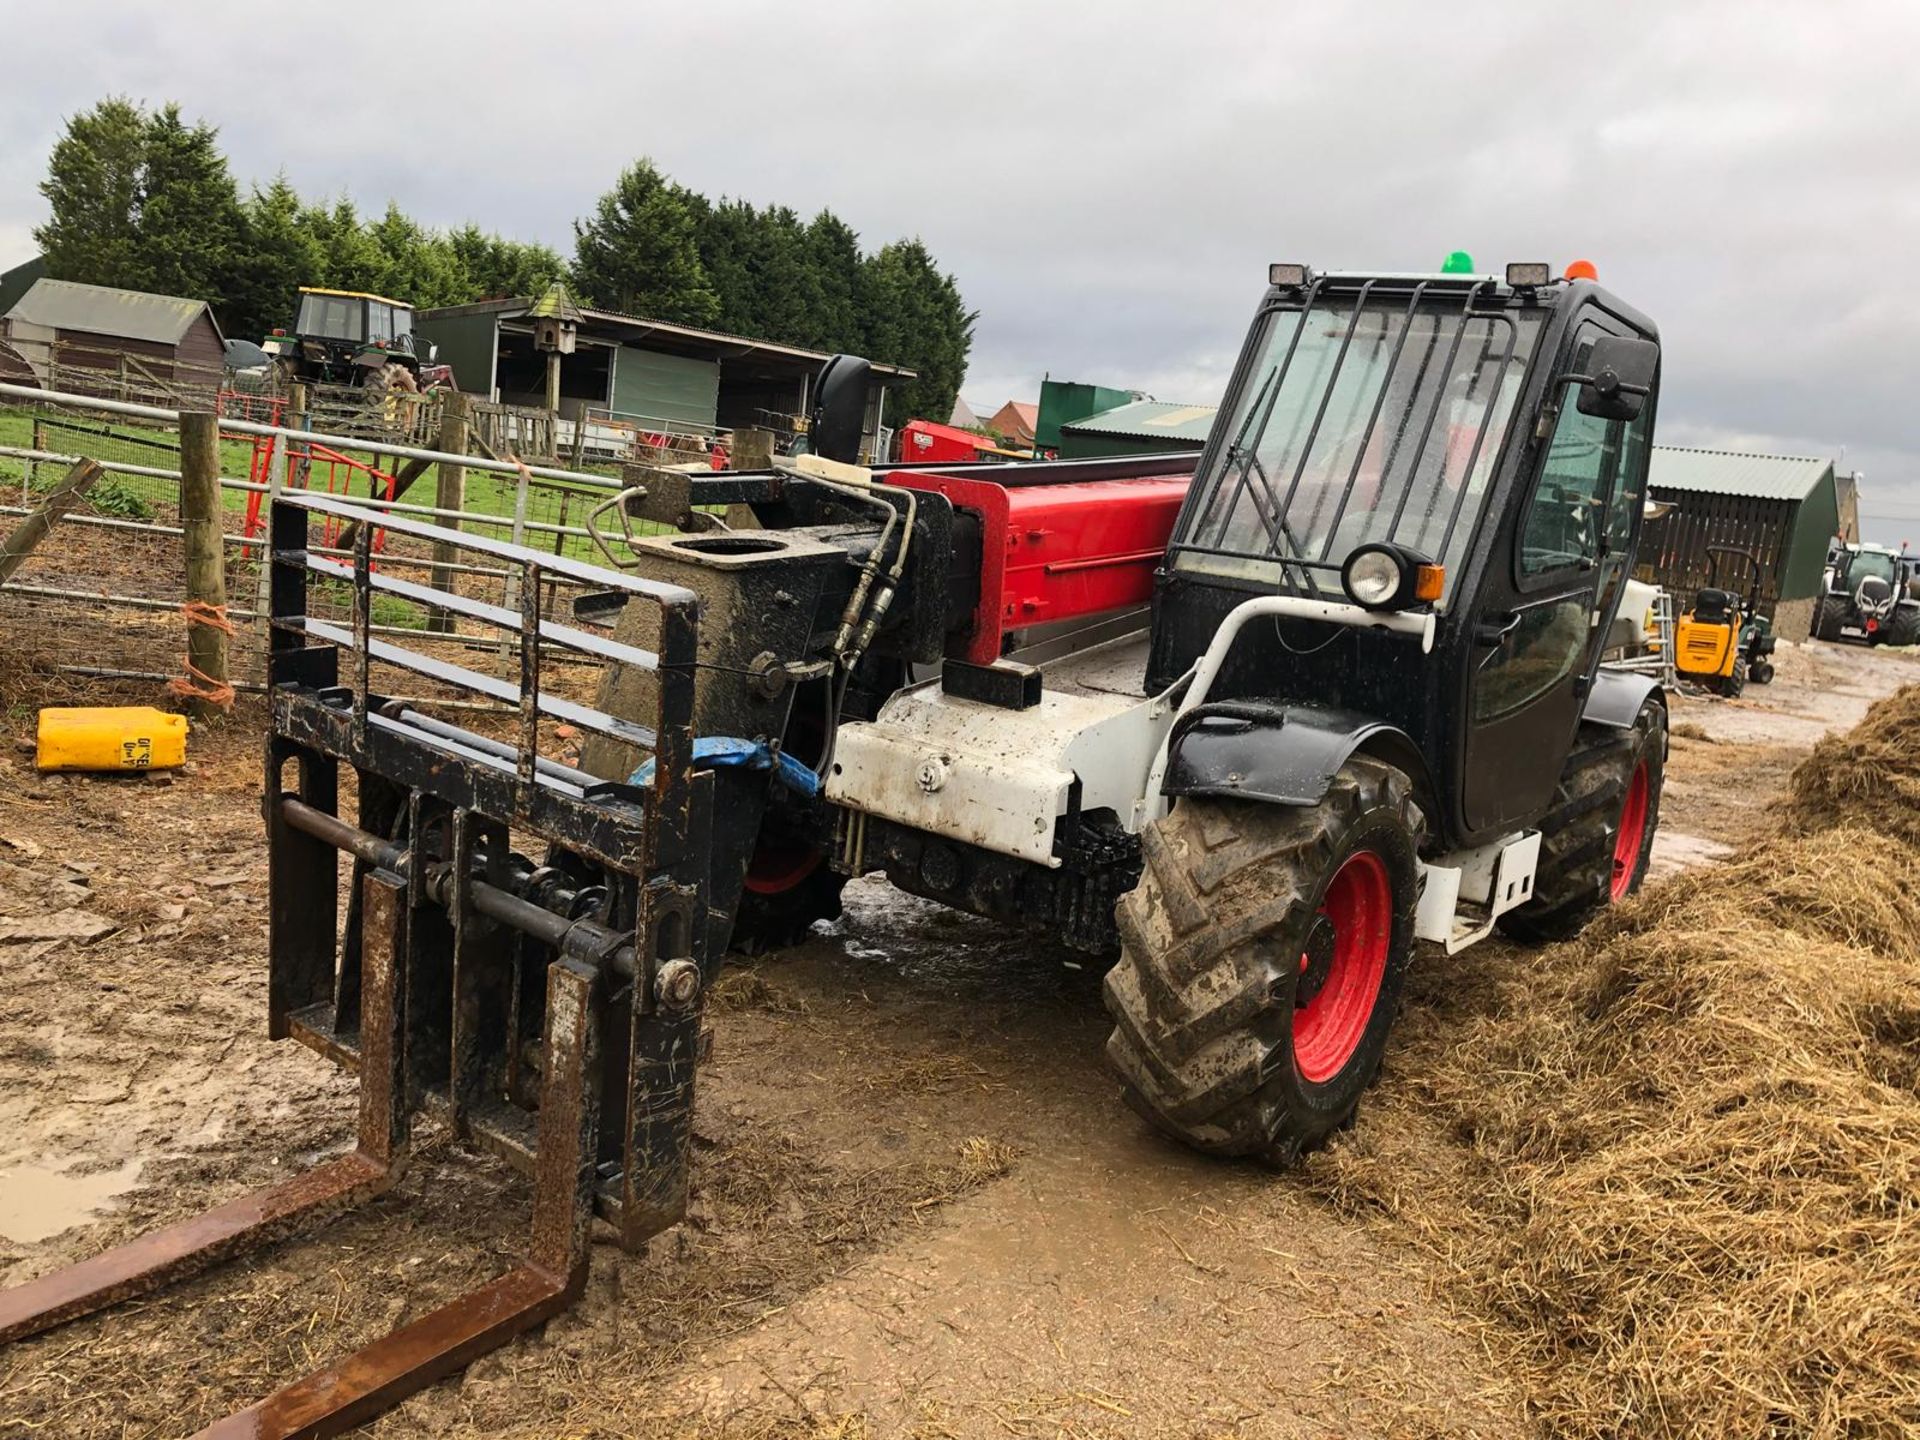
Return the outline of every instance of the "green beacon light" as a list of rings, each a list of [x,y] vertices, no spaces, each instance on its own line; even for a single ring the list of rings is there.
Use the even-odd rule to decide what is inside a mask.
[[[1448,275],[1463,275],[1476,273],[1472,256],[1464,250],[1455,250],[1448,255],[1442,265],[1440,273]]]

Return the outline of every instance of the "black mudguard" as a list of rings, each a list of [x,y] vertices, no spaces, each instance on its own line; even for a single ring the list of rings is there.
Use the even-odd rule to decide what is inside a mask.
[[[1604,667],[1596,671],[1583,708],[1581,720],[1617,729],[1629,729],[1635,724],[1643,705],[1651,695],[1664,706],[1666,702],[1657,677],[1639,672],[1615,670]]]
[[[1206,796],[1240,798],[1301,806],[1318,805],[1341,766],[1357,751],[1375,755],[1407,772],[1422,796],[1431,789],[1425,760],[1405,731],[1358,712],[1242,701],[1201,704],[1178,719],[1171,735],[1163,793],[1169,796]]]

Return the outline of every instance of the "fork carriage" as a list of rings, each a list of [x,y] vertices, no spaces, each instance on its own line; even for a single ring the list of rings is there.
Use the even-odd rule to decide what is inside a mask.
[[[406,1171],[414,1115],[428,1113],[531,1178],[534,1197],[524,1258],[508,1273],[202,1433],[277,1437],[337,1434],[566,1307],[585,1285],[590,1224],[598,1216],[631,1251],[684,1214],[704,981],[727,942],[706,901],[714,774],[692,764],[697,597],[689,590],[391,516],[381,522],[391,534],[462,547],[519,572],[518,611],[396,579],[372,566],[370,527],[361,527],[351,567],[309,552],[310,523],[361,516],[361,506],[293,492],[276,498],[271,535],[270,727],[264,793],[270,874],[269,1032],[325,1054],[360,1078],[356,1147],[348,1155],[0,1295],[0,1343],[34,1334],[330,1220],[393,1187]],[[373,598],[385,593],[495,627],[518,650],[519,685],[409,649],[373,633]],[[505,743],[380,697],[368,683],[374,662],[519,706],[517,743]],[[541,690],[542,665],[560,651],[653,674],[658,714],[645,726]],[[542,577],[558,575],[657,609],[659,644],[650,651],[539,618]],[[646,752],[651,762],[645,784],[606,783],[540,752],[540,722],[557,719]],[[309,578],[351,583],[353,619],[345,626],[309,614]],[[355,811],[341,813],[343,769],[351,775]],[[342,916],[341,858],[349,877]]]

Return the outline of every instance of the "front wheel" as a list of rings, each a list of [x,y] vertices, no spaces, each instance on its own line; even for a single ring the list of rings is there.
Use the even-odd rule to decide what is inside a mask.
[[[1287,1164],[1348,1123],[1381,1061],[1411,949],[1417,892],[1416,855],[1424,822],[1404,773],[1372,759],[1354,758],[1341,768],[1322,803],[1312,808],[1190,798],[1142,834],[1145,864],[1140,884],[1119,903],[1122,957],[1105,979],[1106,1003],[1116,1022],[1106,1050],[1131,1105],[1160,1128],[1203,1152]]]
[[[1820,599],[1816,613],[1813,632],[1815,639],[1838,643],[1842,638],[1842,628],[1846,622],[1849,606],[1846,597],[1838,595],[1825,595]]]

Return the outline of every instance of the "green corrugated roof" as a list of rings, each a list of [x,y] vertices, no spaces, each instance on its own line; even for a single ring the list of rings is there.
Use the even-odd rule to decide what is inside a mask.
[[[55,329],[136,339],[172,346],[178,343],[208,305],[200,300],[43,278],[35,282],[8,314],[8,318]]]
[[[1133,402],[1078,420],[1062,424],[1061,431],[1133,437],[1187,440],[1197,446],[1205,442],[1217,413],[1217,407],[1142,400]]]
[[[1761,499],[1804,500],[1833,470],[1832,460],[1655,445],[1651,453],[1649,483],[1653,489],[1734,495]]]

